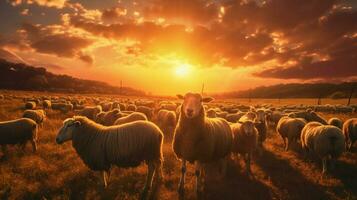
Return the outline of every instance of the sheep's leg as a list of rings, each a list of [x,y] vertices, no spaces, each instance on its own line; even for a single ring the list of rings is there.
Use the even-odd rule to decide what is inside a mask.
[[[290,149],[291,141],[292,139],[288,137],[287,139],[287,143],[285,147],[285,151],[288,151]]]
[[[145,185],[141,195],[140,199],[146,199],[148,192],[151,188],[152,186],[152,182],[155,170],[155,163],[150,161],[149,163],[148,161],[148,172]]]
[[[202,170],[202,166],[200,162],[199,161],[195,161],[195,176],[196,178],[195,191],[198,199],[200,199],[201,196],[203,191],[202,174],[201,175]]]
[[[37,150],[37,145],[36,140],[33,139],[31,142],[34,154]]]
[[[248,175],[252,174],[251,173],[251,169],[250,165],[251,159],[251,153],[250,151],[247,155],[246,160],[246,170]]]
[[[160,184],[163,179],[162,165],[162,161],[161,160],[156,162],[155,173],[155,177],[154,181],[156,184]]]
[[[104,188],[107,188],[108,182],[107,184],[107,180],[108,176],[106,171],[102,171],[103,180],[104,186]]]
[[[324,177],[326,175],[327,171],[327,158],[326,155],[323,159],[322,157],[322,169],[323,167],[322,173],[322,177]]]
[[[178,190],[178,192],[181,198],[182,197],[184,196],[184,187],[185,181],[186,165],[186,160],[182,160],[181,170],[181,174]]]

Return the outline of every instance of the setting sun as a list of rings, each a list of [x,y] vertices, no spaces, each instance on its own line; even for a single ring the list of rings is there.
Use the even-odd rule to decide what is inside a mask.
[[[188,64],[184,63],[186,64],[181,64],[177,66],[174,70],[176,76],[180,77],[184,77],[188,76],[191,71],[192,66]]]

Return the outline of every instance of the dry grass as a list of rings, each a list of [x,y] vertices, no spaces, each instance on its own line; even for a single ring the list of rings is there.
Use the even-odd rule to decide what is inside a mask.
[[[24,153],[17,147],[9,148],[10,155],[7,160],[0,162],[0,199],[137,199],[145,181],[146,169],[143,165],[135,169],[114,169],[108,189],[103,189],[99,173],[92,172],[82,163],[69,142],[63,145],[56,145],[54,141],[57,131],[62,124],[62,120],[74,113],[63,114],[56,111],[49,111],[47,120],[39,133],[39,147],[37,153],[32,153],[29,145]],[[285,152],[281,138],[276,135],[271,128],[266,142],[263,156],[254,155],[252,169],[255,178],[247,177],[244,172],[244,163],[240,160],[234,160],[229,163],[228,170],[228,176],[222,179],[215,176],[214,166],[209,166],[206,186],[206,199],[336,199],[357,199],[357,159],[356,146],[353,153],[345,153],[339,161],[336,170],[326,179],[322,180],[320,176],[321,168],[320,163],[302,160],[298,147],[295,151]],[[164,182],[158,193],[158,199],[178,199],[176,191],[179,178],[180,166],[171,149],[171,141],[166,141],[163,148],[165,157],[164,168]],[[0,121],[18,118],[22,115],[21,101],[10,101],[6,100],[1,102],[0,111]],[[195,199],[193,191],[194,183],[193,167],[189,165],[186,188],[187,199]],[[344,119],[357,116],[353,115],[336,115]],[[337,116],[329,114],[326,118]],[[302,103],[300,99],[294,103]]]

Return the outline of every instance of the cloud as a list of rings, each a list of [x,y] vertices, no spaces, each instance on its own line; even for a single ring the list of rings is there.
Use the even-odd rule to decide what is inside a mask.
[[[113,22],[119,19],[121,18],[119,17],[126,16],[127,14],[127,9],[123,8],[115,7],[114,8],[106,9],[102,12],[102,16],[101,16],[103,21],[108,22]]]
[[[67,0],[6,0],[13,6],[17,6],[23,4],[34,4],[45,7],[51,7],[59,9],[63,9],[61,8],[65,7]]]
[[[39,25],[35,25],[27,23],[22,24],[22,29],[26,41],[31,48],[37,52],[42,53],[55,55],[59,57],[78,58],[85,62],[89,63],[93,63],[93,58],[88,55],[83,55],[82,50],[83,49],[91,45],[93,42],[91,39],[75,35],[73,35],[69,32],[62,32],[57,29],[62,27],[50,27],[52,26],[44,27]]]

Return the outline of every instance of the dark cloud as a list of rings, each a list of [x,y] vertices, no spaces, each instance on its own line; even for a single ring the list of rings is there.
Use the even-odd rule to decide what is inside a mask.
[[[73,58],[77,57],[81,60],[88,63],[93,63],[93,58],[88,55],[83,55],[82,50],[83,48],[87,47],[93,43],[93,41],[89,39],[77,36],[73,36],[67,33],[57,33],[52,29],[48,27],[44,27],[33,25],[34,24],[24,23],[21,30],[25,31],[25,35],[27,42],[31,48],[35,50],[40,53],[51,54],[61,57]]]
[[[113,7],[115,8],[106,9],[102,12],[102,16],[101,16],[103,21],[110,23],[114,22],[118,20],[122,17],[127,15],[127,10],[125,8]]]

